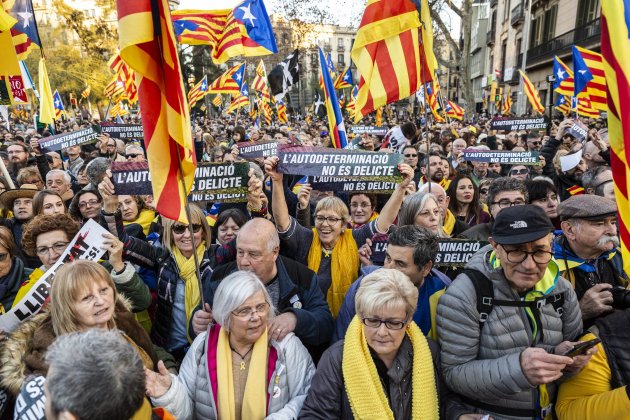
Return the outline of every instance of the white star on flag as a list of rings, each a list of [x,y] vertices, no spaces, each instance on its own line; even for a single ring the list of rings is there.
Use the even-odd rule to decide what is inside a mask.
[[[244,12],[242,19],[243,20],[249,20],[251,26],[255,26],[253,22],[253,20],[254,20],[258,19],[251,13],[251,3],[246,7],[242,7],[238,8]]]
[[[564,74],[566,73],[561,69],[559,69],[558,72],[558,79],[562,80],[565,78]]]
[[[28,27],[29,26],[32,15],[33,14],[28,12],[24,11],[26,12],[20,12],[16,14],[21,17],[24,21],[24,27]]]

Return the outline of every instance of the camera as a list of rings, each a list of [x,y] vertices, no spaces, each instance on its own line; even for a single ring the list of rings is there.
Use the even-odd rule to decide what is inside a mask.
[[[621,310],[625,309],[630,308],[630,290],[629,290],[622,286],[616,286],[610,289],[613,297],[613,308]]]

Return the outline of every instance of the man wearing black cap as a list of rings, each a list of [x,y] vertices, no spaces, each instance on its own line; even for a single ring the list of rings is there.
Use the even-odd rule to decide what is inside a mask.
[[[541,208],[530,204],[504,208],[496,217],[489,240],[491,245],[483,248],[471,258],[464,272],[458,276],[439,301],[437,312],[437,329],[441,347],[441,360],[444,377],[449,388],[458,393],[469,409],[488,414],[494,418],[543,418],[550,414],[556,391],[555,381],[563,377],[564,373],[582,368],[588,361],[591,355],[573,357],[562,356],[572,345],[570,340],[575,340],[582,330],[582,322],[576,295],[569,282],[559,276],[557,267],[552,259],[552,223]]]
[[[618,253],[619,241],[617,234],[617,206],[614,201],[596,195],[588,194],[573,197],[561,203],[558,208],[563,233],[554,242],[554,256],[563,276],[571,282],[579,300],[585,329],[594,323],[596,318],[612,312],[614,304],[612,291],[615,286],[627,287],[628,279],[623,270],[623,264],[620,251]]]

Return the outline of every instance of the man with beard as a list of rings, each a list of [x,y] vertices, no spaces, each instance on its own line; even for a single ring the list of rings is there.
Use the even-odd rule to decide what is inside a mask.
[[[9,160],[9,167],[7,168],[12,178],[16,178],[19,170],[27,166],[27,162],[29,157],[29,153],[27,148],[25,144],[18,142],[13,143],[9,143],[7,148],[7,152]]]
[[[424,157],[420,163],[420,169],[423,175],[420,179],[418,186],[422,185],[428,182],[427,177],[427,168],[429,172],[429,177],[432,183],[437,183],[445,189],[447,189],[450,183],[450,180],[446,179],[442,163],[443,155],[433,150],[429,155]],[[428,162],[428,169],[427,166],[427,160]]]
[[[471,176],[476,186],[479,186],[480,182],[484,179],[489,178],[498,178],[499,174],[489,170],[489,163],[482,161],[472,161],[473,169]],[[481,146],[471,147],[470,150],[487,151],[491,150],[487,146],[479,145]]]
[[[123,155],[119,154],[117,150],[118,146],[115,139],[111,138],[109,134],[103,133],[100,137],[100,156],[108,158],[111,161],[117,161],[124,162],[127,160]]]
[[[597,319],[612,312],[613,308],[613,289],[617,286],[625,287],[629,279],[624,272],[617,234],[617,207],[615,202],[607,198],[591,194],[573,196],[558,206],[558,213],[561,220],[562,234],[555,239],[553,252],[562,276],[571,282],[579,300],[585,329],[589,328]]]
[[[38,191],[37,186],[32,184],[22,184],[19,189],[8,190],[0,194],[0,204],[13,212],[14,217],[8,219],[0,218],[0,224],[11,230],[17,247],[20,252],[18,256],[22,259],[26,267],[33,269],[42,264],[39,258],[27,256],[21,252],[22,247],[21,244],[23,226],[33,218],[33,209],[32,202],[35,195]]]

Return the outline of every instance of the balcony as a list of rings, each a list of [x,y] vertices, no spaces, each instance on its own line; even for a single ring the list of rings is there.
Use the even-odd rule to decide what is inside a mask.
[[[601,34],[600,21],[598,18],[580,27],[575,29],[543,43],[528,50],[526,67],[529,68],[535,66],[553,58],[554,55],[563,56],[571,53],[572,45],[585,46],[583,47],[591,46],[598,43]]]
[[[524,13],[525,15],[523,4],[519,3],[517,6],[512,9],[511,14],[511,25],[514,27],[523,22],[524,20]]]
[[[337,67],[338,69],[342,69],[345,68],[345,61],[338,61],[337,63]]]
[[[493,8],[497,6],[498,2],[498,0],[490,0],[490,8]]]
[[[337,52],[345,52],[345,47],[343,46],[338,46],[337,48]]]
[[[496,30],[492,29],[488,31],[486,35],[486,45],[488,45],[489,46],[494,44],[495,42],[495,31]]]
[[[520,80],[520,76],[519,69],[518,67],[510,67],[506,69],[504,73],[504,77],[503,81],[508,84],[510,85],[514,85],[518,84]]]

